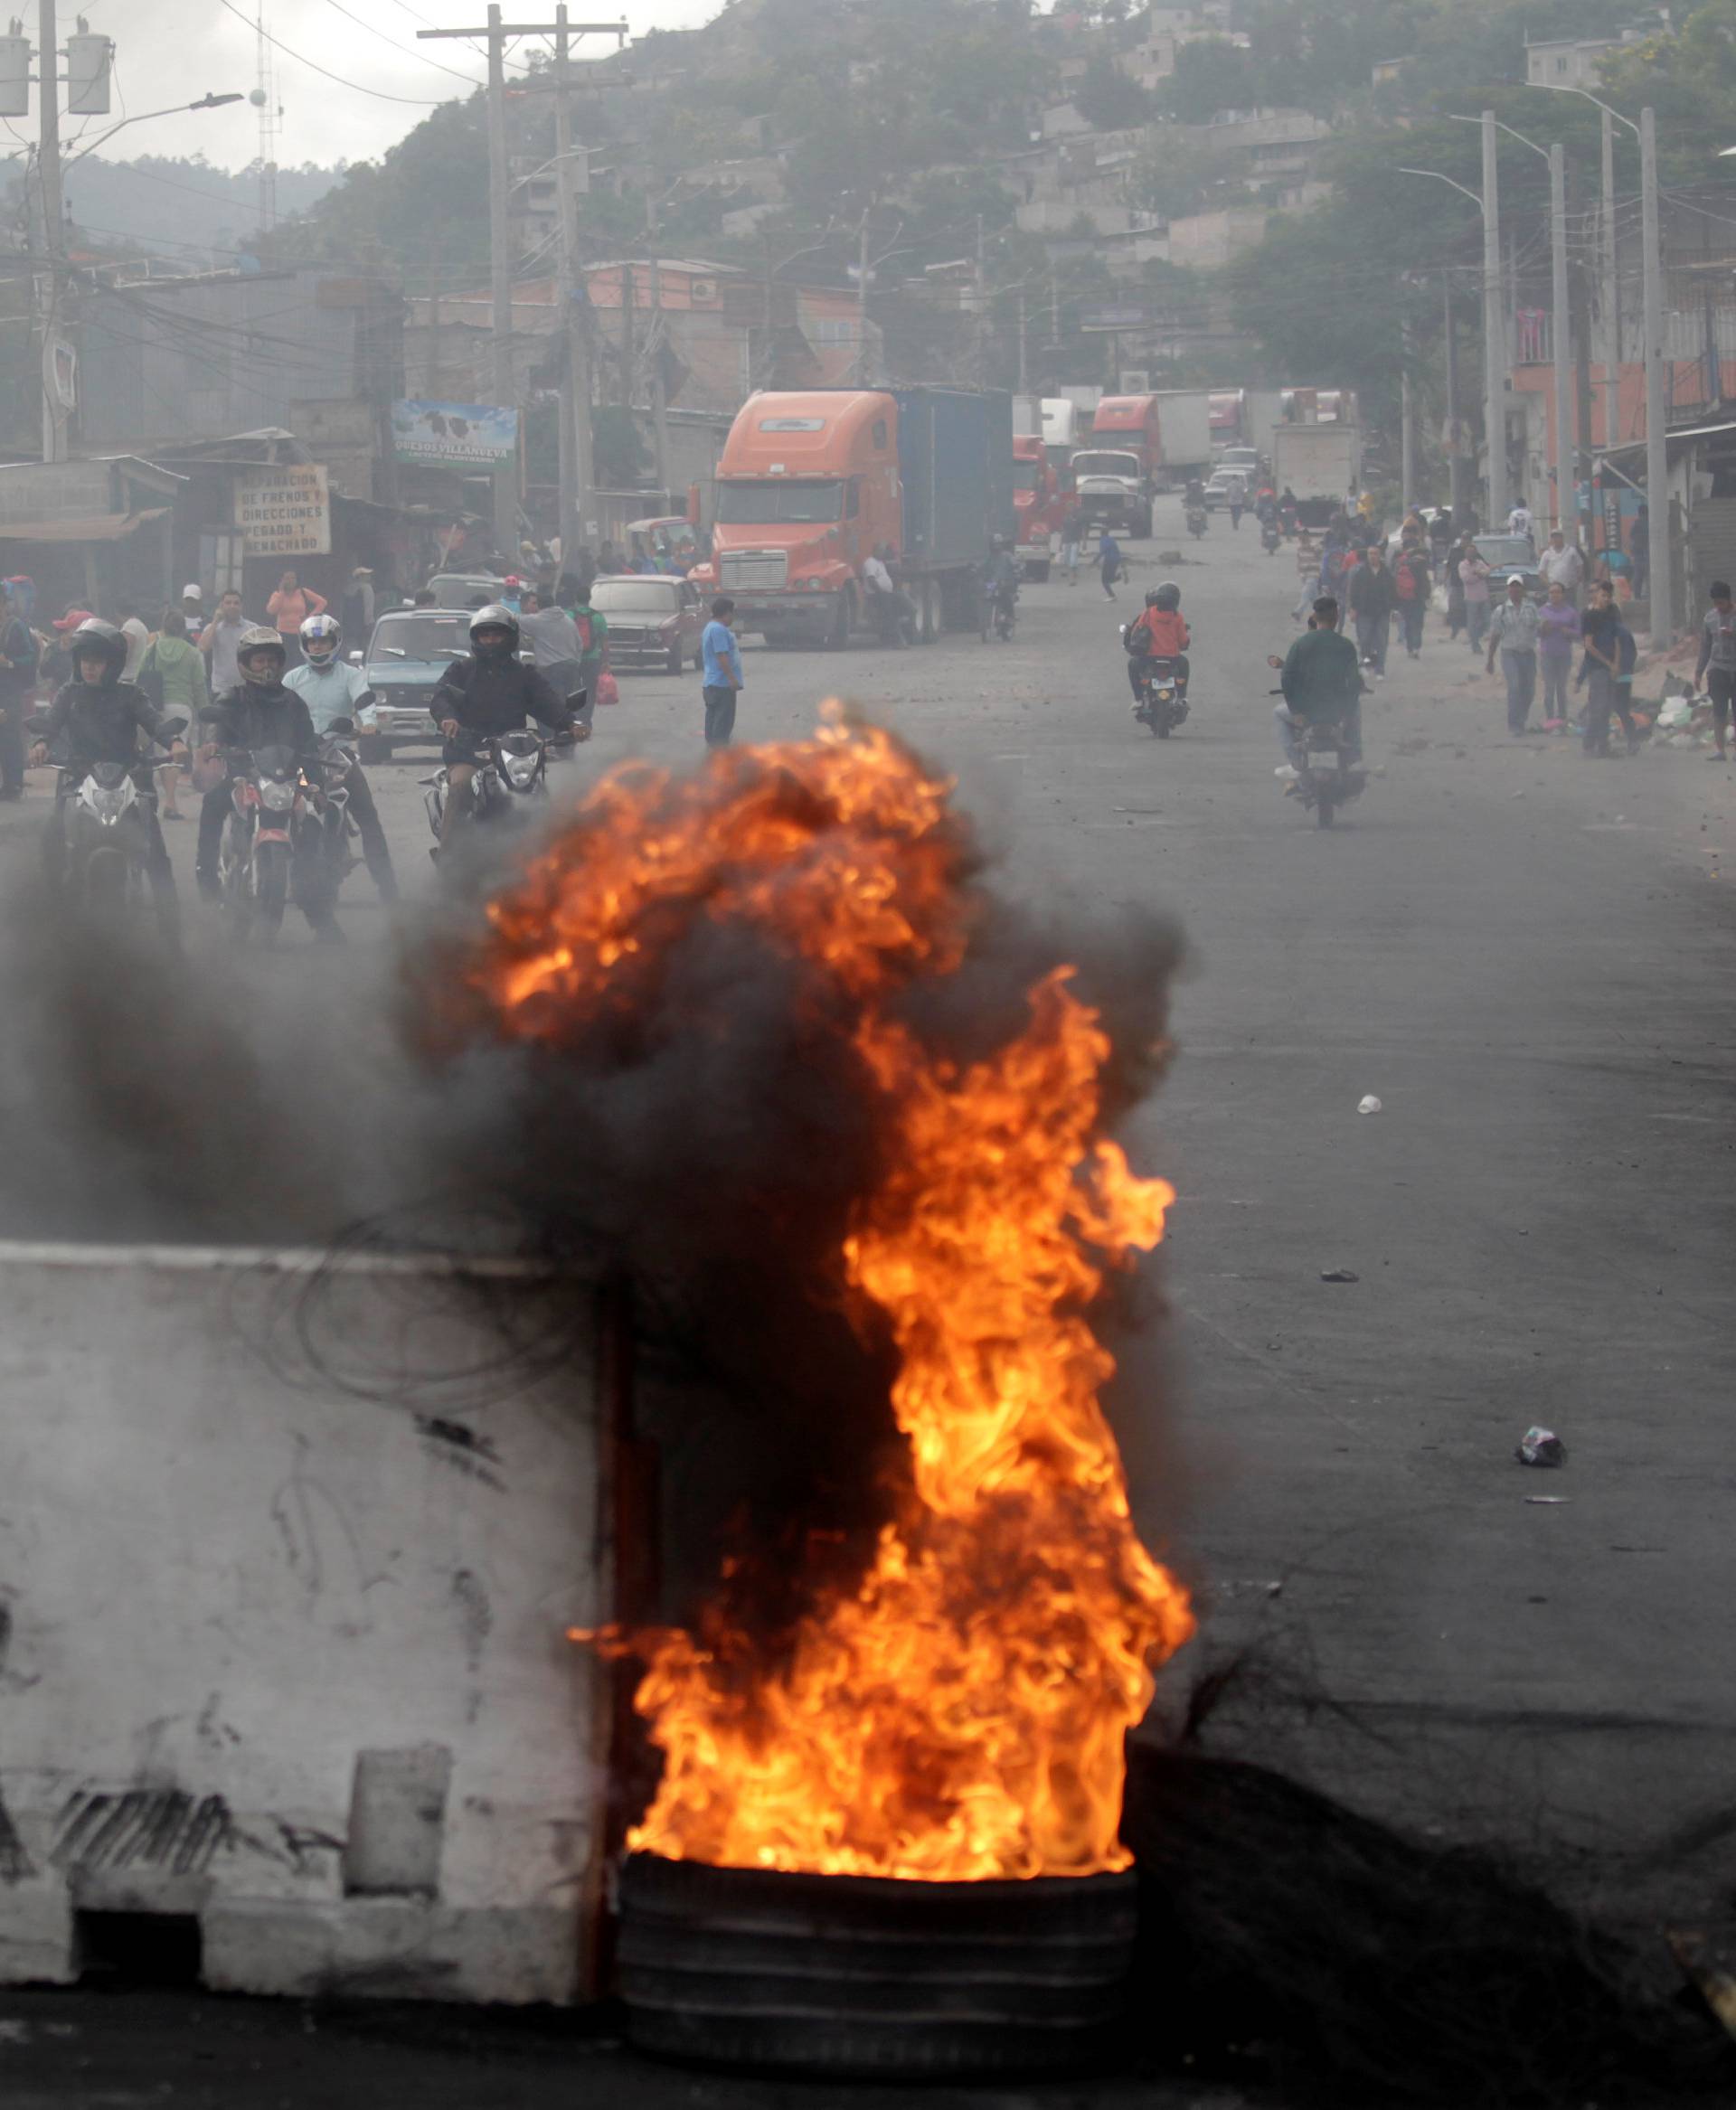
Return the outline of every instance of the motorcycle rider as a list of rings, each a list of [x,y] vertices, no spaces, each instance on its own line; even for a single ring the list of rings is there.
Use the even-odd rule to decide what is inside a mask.
[[[1310,724],[1341,724],[1347,755],[1354,762],[1362,759],[1360,700],[1364,689],[1357,649],[1338,629],[1339,604],[1334,597],[1324,594],[1313,603],[1313,623],[1293,644],[1281,664],[1274,656],[1269,664],[1281,668],[1280,683],[1284,700],[1276,709],[1275,717],[1287,759],[1298,771],[1307,760],[1297,734]]]
[[[508,731],[523,729],[528,716],[556,733],[571,733],[574,723],[567,703],[535,670],[519,661],[520,629],[516,616],[505,604],[494,603],[476,610],[468,625],[472,654],[449,664],[429,705],[445,739],[442,759],[447,768],[448,788],[442,819],[441,847],[445,848],[468,804],[467,796],[487,742]]]
[[[159,822],[148,767],[140,757],[138,737],[142,731],[156,746],[169,749],[172,760],[185,763],[188,750],[179,735],[165,729],[162,715],[143,691],[120,678],[130,646],[118,627],[91,617],[78,626],[69,643],[73,675],[55,695],[29,759],[34,767],[49,761],[51,741],[60,746],[62,771],[42,845],[50,888],[58,888],[65,869],[65,806],[91,765],[107,761],[134,770],[141,793],[146,840],[146,866],[160,930],[171,942],[179,937],[179,907],[172,867]]]
[[[252,752],[270,747],[287,748],[297,755],[317,799],[322,780],[322,759],[307,700],[284,683],[288,645],[276,629],[255,626],[245,630],[235,648],[241,682],[202,713],[209,734],[199,751],[202,763],[218,759],[225,749]],[[329,943],[342,940],[332,908],[330,875],[316,830],[309,826],[294,841],[291,892],[317,939]],[[209,902],[220,899],[219,857],[223,827],[232,802],[228,781],[207,792],[201,811],[195,870],[201,896]]]
[[[1197,475],[1189,477],[1184,487],[1184,507],[1189,510],[1203,507],[1205,503],[1204,485],[1203,481]]]
[[[992,615],[1005,611],[1009,619],[1018,594],[1019,575],[1018,566],[1005,536],[996,533],[991,538],[990,553],[982,572],[982,587]]]
[[[364,671],[341,658],[342,629],[337,619],[324,612],[306,619],[298,632],[304,662],[285,675],[285,686],[306,701],[316,735],[324,738],[341,719],[365,730],[373,724],[371,693]],[[390,904],[398,900],[398,890],[386,838],[368,782],[358,759],[350,768],[345,783],[348,811],[357,821],[365,861],[381,900]]]
[[[1145,701],[1144,687],[1148,662],[1155,658],[1167,659],[1175,664],[1178,693],[1185,701],[1191,667],[1186,655],[1191,640],[1189,626],[1180,613],[1181,589],[1175,582],[1165,582],[1146,593],[1144,612],[1129,628],[1127,639],[1129,680],[1136,716]]]

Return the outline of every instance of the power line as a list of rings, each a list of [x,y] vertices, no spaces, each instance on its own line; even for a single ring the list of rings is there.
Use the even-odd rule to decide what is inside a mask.
[[[327,0],[327,4],[343,16],[375,35],[391,48],[416,60],[420,62],[463,81],[473,89],[481,89],[482,83],[423,54],[400,43],[361,16],[354,14],[338,0]]]
[[[402,98],[366,87],[358,82],[336,74],[307,59],[245,15],[232,0],[219,0],[221,5],[256,34],[263,35],[266,41],[298,63],[341,87],[395,104],[429,108],[443,107],[444,99],[422,99]]]

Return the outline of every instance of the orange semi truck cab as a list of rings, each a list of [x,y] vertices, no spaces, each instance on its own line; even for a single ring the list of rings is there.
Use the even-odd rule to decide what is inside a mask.
[[[920,636],[976,622],[976,580],[993,533],[1013,534],[1011,398],[1006,392],[924,388],[873,390],[825,389],[757,393],[739,411],[718,464],[712,561],[691,574],[703,591],[728,593],[736,602],[736,628],[762,635],[770,644],[841,647],[866,616],[863,566],[876,548],[891,545],[894,576],[916,607]]]

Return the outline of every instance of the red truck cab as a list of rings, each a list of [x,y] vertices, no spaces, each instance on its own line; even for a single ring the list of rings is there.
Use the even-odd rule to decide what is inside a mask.
[[[736,627],[761,634],[771,643],[844,644],[864,602],[861,567],[877,547],[890,544],[896,560],[902,546],[897,402],[884,391],[768,391],[750,399],[737,417],[718,464],[712,560],[690,575],[702,590],[727,593],[736,600]]]
[[[1040,581],[1049,578],[1051,533],[1060,527],[1071,503],[1061,492],[1060,478],[1047,453],[1042,436],[1015,436],[1013,441],[1014,503],[1017,551],[1024,576]]]

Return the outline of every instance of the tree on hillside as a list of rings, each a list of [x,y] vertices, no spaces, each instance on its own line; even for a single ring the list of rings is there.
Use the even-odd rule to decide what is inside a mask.
[[[1158,102],[1165,113],[1186,122],[1203,123],[1218,111],[1255,108],[1262,99],[1256,62],[1252,53],[1226,38],[1212,37],[1185,43],[1176,52],[1175,71],[1159,89]]]
[[[1727,175],[1716,158],[1722,148],[1735,142],[1731,111],[1736,103],[1736,0],[1712,0],[1684,19],[1678,33],[1656,35],[1606,57],[1599,71],[1611,101],[1631,113],[1646,103],[1656,108],[1660,165],[1665,180],[1680,183]]]
[[[1111,130],[1132,128],[1148,122],[1154,111],[1151,99],[1144,89],[1120,71],[1108,52],[1099,51],[1090,57],[1071,98],[1081,116],[1096,129]]]

